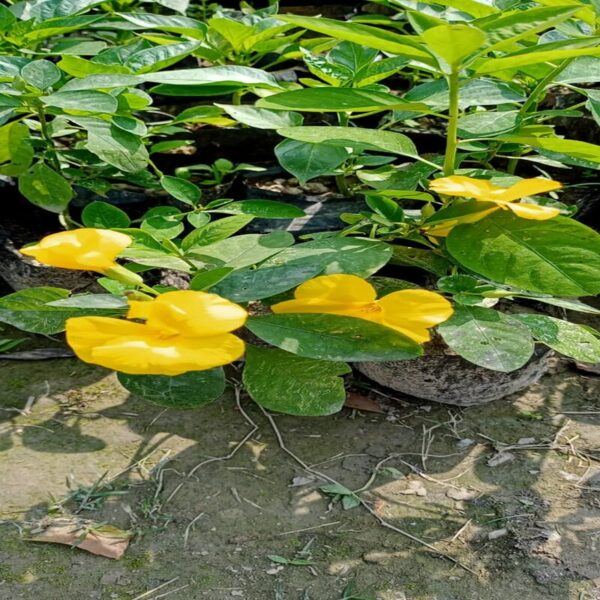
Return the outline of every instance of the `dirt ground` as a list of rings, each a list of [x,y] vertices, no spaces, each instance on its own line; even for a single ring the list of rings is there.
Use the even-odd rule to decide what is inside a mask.
[[[347,409],[332,418],[274,417],[272,423],[250,400],[241,397],[241,412],[233,394],[207,408],[186,412],[166,411],[129,396],[108,372],[67,359],[39,362],[0,361],[0,600],[159,600],[229,599],[268,600],[600,600],[600,377],[577,372],[561,361],[529,392],[467,411],[402,399],[381,415]],[[135,534],[122,561],[114,561],[65,546],[27,542],[28,531],[59,515],[116,525]],[[348,491],[365,490],[345,497],[346,505],[365,503],[346,510],[332,494],[319,489],[334,481]]]

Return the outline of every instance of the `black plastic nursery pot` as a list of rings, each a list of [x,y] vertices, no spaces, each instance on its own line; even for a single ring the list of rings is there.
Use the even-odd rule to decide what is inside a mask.
[[[363,362],[354,364],[355,369],[380,385],[410,396],[434,402],[464,407],[480,405],[520,392],[538,382],[547,370],[552,351],[545,346],[538,346],[530,360],[520,369],[508,373],[490,370],[473,364],[459,356],[451,353],[445,345],[438,343],[428,343],[425,348],[425,354],[417,359],[391,362]]]
[[[323,186],[324,193],[302,193],[301,188],[295,188],[296,194],[269,190],[259,185],[261,181],[277,181],[290,176],[279,168],[273,168],[261,173],[250,173],[245,177],[243,182],[245,199],[267,199],[286,203],[297,207],[304,211],[305,216],[291,220],[269,219],[256,219],[247,226],[246,231],[257,233],[266,233],[277,230],[285,230],[297,235],[321,232],[338,231],[345,226],[339,217],[343,213],[358,213],[368,208],[363,198],[359,196],[347,198],[328,190]]]

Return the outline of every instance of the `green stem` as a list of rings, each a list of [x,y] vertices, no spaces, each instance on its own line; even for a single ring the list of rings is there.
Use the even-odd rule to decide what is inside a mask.
[[[61,170],[60,160],[59,160],[54,143],[50,134],[46,117],[42,106],[36,107],[36,112],[39,119],[41,134],[47,145],[50,159],[50,161],[56,172],[60,174]]]
[[[535,110],[547,86],[575,59],[570,58],[564,60],[561,64],[551,71],[543,78],[538,83],[533,90],[526,102],[524,103],[519,111],[519,115],[523,116],[529,113],[532,108]]]
[[[243,92],[237,91],[232,94],[232,104],[235,105],[241,105],[242,93]]]
[[[449,176],[453,174],[455,169],[458,140],[459,97],[459,71],[454,71],[448,76],[449,100],[449,116],[447,132],[447,139],[443,169],[444,176]]]
[[[345,175],[338,175],[335,179],[338,190],[343,196],[347,198],[351,196],[351,194]]]

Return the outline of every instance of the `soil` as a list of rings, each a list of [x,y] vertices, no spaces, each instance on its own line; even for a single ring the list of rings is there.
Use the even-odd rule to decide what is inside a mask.
[[[325,483],[283,451],[266,416],[244,396],[240,404],[258,427],[245,443],[238,445],[252,428],[236,404],[233,393],[204,409],[186,412],[168,411],[130,396],[107,371],[68,359],[32,362],[0,361],[3,393],[0,412],[0,600],[79,599],[111,600],[156,599],[338,600],[349,583],[355,583],[355,600],[590,600],[600,598],[600,489],[599,378],[557,360],[547,376],[525,393],[467,411],[403,398],[388,400],[386,391],[366,389],[366,380],[353,382],[357,393],[380,399],[384,415],[347,409],[332,417],[316,419],[275,416],[274,421],[286,446],[312,468],[354,491],[365,485],[380,462],[385,461],[369,489],[359,494],[375,516],[361,506],[346,510],[320,489]],[[77,511],[85,492],[53,512],[115,525],[136,534],[122,560],[114,561],[64,546],[26,542],[26,529],[48,518],[50,506],[69,494],[66,480],[89,489],[106,472],[105,478],[87,500],[97,509]],[[310,565],[274,563],[268,556],[309,560]],[[378,522],[377,518],[433,546],[433,550]],[[198,463],[232,454],[232,458],[205,463],[191,476],[185,476]],[[502,443],[513,446],[499,453]],[[459,561],[467,570],[443,556]]]

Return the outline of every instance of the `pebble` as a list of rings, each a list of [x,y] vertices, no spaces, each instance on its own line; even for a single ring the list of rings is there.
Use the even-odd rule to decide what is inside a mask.
[[[427,490],[420,481],[416,480],[411,480],[413,481],[409,481],[408,486],[405,490],[402,490],[398,493],[405,495],[415,495],[423,497],[427,495]]]
[[[476,442],[472,439],[468,438],[463,438],[465,439],[460,439],[456,444],[459,449],[465,449],[469,447],[475,443]]]
[[[535,444],[536,440],[536,438],[530,437],[523,437],[525,438],[521,438],[517,441],[517,445],[528,445]]]
[[[460,501],[463,500],[469,500],[475,497],[477,494],[476,492],[469,490],[463,487],[459,488],[449,488],[446,493],[446,496],[452,499]]]
[[[507,535],[509,531],[505,528],[501,528],[503,529],[500,529],[489,532],[487,536],[489,540],[495,540],[503,537]]]
[[[516,458],[515,455],[509,452],[500,452],[487,461],[488,466],[494,467],[510,462]]]

